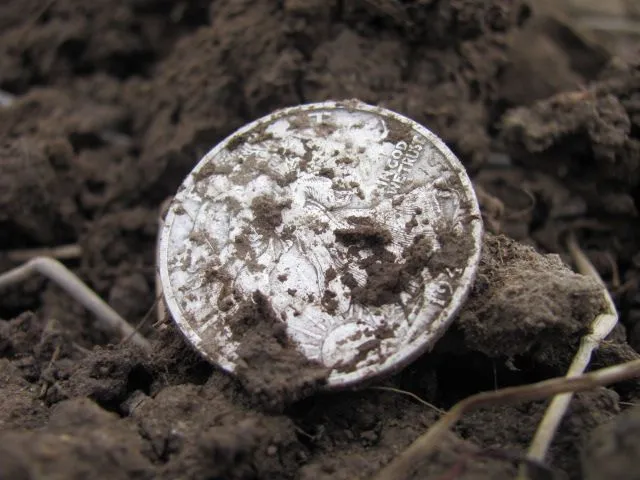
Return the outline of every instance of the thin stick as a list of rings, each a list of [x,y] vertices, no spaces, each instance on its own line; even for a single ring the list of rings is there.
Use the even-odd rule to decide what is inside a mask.
[[[554,436],[573,396],[573,392],[555,396],[548,407],[529,448],[528,455],[529,459],[544,460]],[[601,342],[610,332],[617,323],[619,317],[609,314],[601,314],[594,320],[591,332],[583,337],[579,347],[567,373],[566,377],[574,377],[583,373],[590,362],[593,351],[598,347]]]
[[[129,335],[134,343],[146,351],[150,351],[150,343],[126,322],[122,317],[97,295],[74,274],[61,263],[53,258],[37,257],[18,267],[0,275],[0,289],[24,280],[35,273],[39,273],[52,280],[86,308],[94,314],[110,328],[126,339]]]
[[[573,233],[570,233],[567,240],[567,247],[579,272],[592,277],[598,281],[603,288],[603,292],[607,306],[607,312],[597,316],[591,324],[591,331],[582,338],[579,347],[567,373],[566,377],[572,377],[582,374],[586,369],[590,362],[593,352],[608,335],[618,322],[618,317],[614,303],[601,278],[578,244]],[[531,459],[543,461],[545,457],[573,396],[572,392],[553,397],[548,407],[529,448],[527,456]],[[524,464],[520,471],[519,478],[527,478]]]
[[[61,344],[57,344],[52,356],[45,371],[46,372],[50,370],[53,365],[57,360],[59,356],[61,348]],[[42,373],[41,376],[42,383],[39,395],[39,398],[43,398],[48,388],[48,380],[43,377],[44,373]]]
[[[149,309],[145,314],[141,321],[137,324],[134,330],[131,334],[126,337],[122,339],[121,344],[125,344],[131,340],[132,336],[140,330],[148,321],[152,316],[154,310],[160,301],[162,297],[158,296],[154,301],[152,305]]]
[[[3,257],[12,262],[18,263],[22,263],[38,257],[49,257],[61,260],[78,259],[82,254],[82,250],[80,246],[76,244],[71,244],[54,247],[50,247],[29,249],[22,249],[12,250],[4,252],[0,252],[0,258]]]
[[[378,390],[391,392],[408,396],[412,398],[420,403],[441,414],[447,413],[443,410],[424,400],[417,395],[407,391],[391,387],[381,386],[373,386],[368,389],[374,390]]]
[[[457,404],[435,423],[421,436],[374,477],[374,480],[408,480],[419,466],[440,444],[443,438],[465,413],[486,406],[504,405],[529,401],[541,400],[560,393],[585,391],[629,379],[640,377],[640,359],[569,378],[561,377],[523,386],[510,387],[499,390],[479,393],[465,399]]]

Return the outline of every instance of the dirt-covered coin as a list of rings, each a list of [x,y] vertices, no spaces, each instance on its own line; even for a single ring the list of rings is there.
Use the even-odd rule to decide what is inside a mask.
[[[243,363],[238,353],[259,319],[242,314],[260,297],[260,312],[268,308],[269,322],[281,322],[281,331],[303,358],[329,369],[328,387],[346,387],[397,370],[427,350],[444,333],[471,286],[479,258],[482,226],[476,199],[464,168],[442,141],[424,127],[396,113],[354,101],[312,104],[281,110],[247,125],[210,151],[184,181],[167,214],[160,241],[159,266],[165,297],[173,318],[190,342],[208,359],[231,373]]]

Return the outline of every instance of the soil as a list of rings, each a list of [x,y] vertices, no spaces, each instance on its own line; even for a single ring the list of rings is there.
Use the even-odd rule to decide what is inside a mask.
[[[329,0],[194,0],[175,2],[160,0],[9,0],[0,4],[0,89],[16,97],[11,105],[0,106],[0,272],[15,266],[10,251],[77,244],[82,254],[63,261],[153,342],[149,356],[100,328],[95,319],[58,288],[38,277],[2,291],[0,298],[0,478],[223,479],[347,479],[371,477],[428,428],[440,414],[397,390],[409,391],[443,410],[474,392],[531,382],[564,374],[581,336],[603,304],[597,284],[570,271],[564,236],[571,231],[606,282],[620,313],[620,324],[593,357],[593,369],[637,358],[640,346],[640,55],[618,58],[574,32],[571,25],[518,0]],[[307,102],[350,98],[391,108],[429,127],[452,148],[473,178],[486,227],[480,271],[464,310],[433,350],[381,384],[396,391],[371,388],[327,394],[316,391],[327,373],[317,367],[310,377],[298,375],[296,359],[265,304],[244,318],[253,337],[242,345],[248,374],[232,378],[198,357],[168,319],[141,322],[149,310],[156,311],[155,252],[161,206],[205,152],[237,128],[277,108]],[[571,479],[636,478],[637,410],[623,410],[640,399],[640,384],[631,381],[575,396],[540,474],[544,479],[563,473]],[[486,409],[467,415],[413,479],[512,479],[547,403],[532,402],[521,405]],[[280,212],[264,204],[254,206],[267,224],[277,225]],[[367,227],[359,233],[384,245],[386,236]],[[413,253],[424,264],[444,260],[427,258],[418,246]],[[268,363],[276,350],[283,356],[279,366]],[[378,289],[393,295],[393,284]],[[345,231],[347,241],[361,241]]]
[[[250,300],[240,305],[238,309],[227,321],[233,338],[240,343],[237,353],[238,357],[236,373],[239,381],[258,408],[280,411],[287,405],[293,403],[318,391],[325,383],[330,371],[321,364],[309,360],[297,350],[296,344],[287,336],[286,323],[277,317],[268,298],[257,291]]]
[[[277,227],[281,225],[282,221],[282,210],[290,206],[290,204],[277,202],[273,199],[267,196],[261,196],[255,198],[252,202],[251,208],[254,214],[254,221],[256,230],[271,233]]]

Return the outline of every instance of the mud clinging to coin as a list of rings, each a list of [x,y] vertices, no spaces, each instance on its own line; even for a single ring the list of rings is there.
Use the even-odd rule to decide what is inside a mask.
[[[175,321],[192,344],[208,359],[228,371],[235,372],[243,339],[232,325],[235,312],[258,294],[267,299],[293,345],[304,358],[329,369],[328,387],[350,386],[369,378],[397,370],[431,347],[446,329],[471,286],[479,258],[482,225],[475,196],[463,167],[445,145],[425,128],[393,112],[356,101],[317,103],[278,111],[241,129],[208,153],[184,181],[169,210],[161,236],[159,267],[165,298]]]

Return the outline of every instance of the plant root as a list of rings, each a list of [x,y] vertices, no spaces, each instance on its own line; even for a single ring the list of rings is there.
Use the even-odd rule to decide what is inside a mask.
[[[613,301],[604,283],[594,267],[580,248],[572,232],[567,236],[567,248],[579,272],[584,275],[591,276],[601,284],[607,307],[607,312],[599,315],[595,318],[590,327],[590,332],[581,339],[580,345],[567,373],[566,377],[572,377],[582,374],[586,369],[591,359],[593,352],[609,334],[618,322],[618,315]],[[543,461],[547,453],[556,432],[572,398],[573,393],[566,393],[554,397],[548,407],[529,448],[527,456],[533,460]],[[524,480],[527,476],[523,466],[520,472],[519,478]]]
[[[61,263],[53,258],[43,257],[36,257],[22,265],[0,275],[0,289],[24,280],[35,273],[39,273],[52,280],[76,300],[100,319],[104,324],[124,338],[130,337],[132,342],[147,352],[151,351],[151,344],[113,309],[75,275]]]
[[[572,377],[559,377],[524,386],[510,387],[494,391],[478,393],[465,399],[458,403],[436,422],[404,451],[378,473],[372,480],[408,480],[425,460],[436,450],[441,443],[443,438],[465,413],[487,406],[493,406],[540,400],[562,393],[587,391],[599,387],[622,381],[640,377],[640,359]]]
[[[13,263],[23,263],[38,257],[48,257],[60,260],[68,260],[81,258],[82,250],[80,246],[76,244],[70,244],[55,247],[51,247],[30,249],[20,249],[3,252],[0,252],[0,258],[4,258]]]

